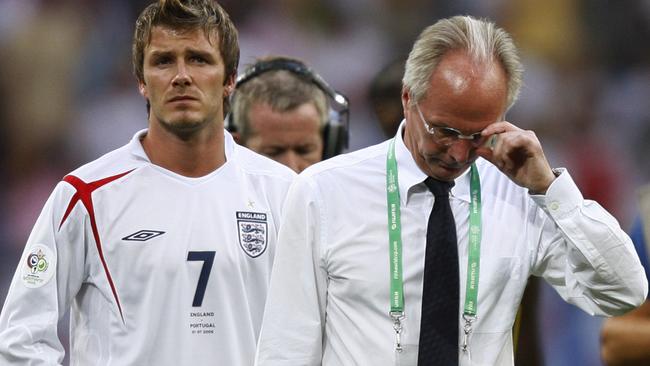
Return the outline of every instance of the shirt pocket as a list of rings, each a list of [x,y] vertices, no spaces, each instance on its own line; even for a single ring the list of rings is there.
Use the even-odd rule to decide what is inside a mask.
[[[511,330],[527,279],[522,272],[521,257],[499,257],[481,256],[477,308],[477,317],[473,329],[476,333],[503,333]]]

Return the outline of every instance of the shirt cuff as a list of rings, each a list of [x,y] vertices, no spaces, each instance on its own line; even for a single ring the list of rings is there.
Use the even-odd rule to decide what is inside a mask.
[[[581,206],[584,199],[580,191],[570,175],[565,168],[559,168],[555,170],[560,173],[551,184],[544,195],[531,195],[531,198],[548,214],[552,217],[557,218],[562,218],[569,214],[575,209]]]

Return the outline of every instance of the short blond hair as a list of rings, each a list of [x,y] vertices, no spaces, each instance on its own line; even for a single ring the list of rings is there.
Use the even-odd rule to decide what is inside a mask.
[[[523,66],[520,61],[517,49],[510,35],[504,30],[496,26],[493,22],[468,16],[456,16],[440,20],[434,24],[424,29],[415,42],[406,62],[405,71],[402,81],[403,86],[411,95],[410,100],[414,103],[425,97],[429,87],[429,80],[434,70],[444,55],[453,50],[466,50],[471,57],[480,62],[488,62],[496,59],[503,67],[507,77],[507,107],[510,108],[514,104],[518,97],[522,83]]]

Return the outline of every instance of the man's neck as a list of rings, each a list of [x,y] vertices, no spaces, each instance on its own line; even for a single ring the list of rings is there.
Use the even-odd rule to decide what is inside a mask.
[[[216,170],[226,162],[225,151],[225,141],[223,129],[216,125],[207,126],[196,132],[188,135],[180,136],[162,127],[159,123],[151,122],[147,133],[142,139],[142,145],[146,154],[152,163],[183,176],[190,177],[199,177],[204,176]]]

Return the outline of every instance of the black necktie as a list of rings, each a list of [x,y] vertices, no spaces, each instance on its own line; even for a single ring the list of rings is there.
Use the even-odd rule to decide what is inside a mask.
[[[459,265],[457,244],[456,227],[449,201],[449,192],[454,182],[442,182],[429,177],[423,182],[435,196],[435,202],[429,218],[426,239],[426,248],[422,300],[421,326],[420,331],[418,361],[419,366],[441,365],[440,366],[458,365],[459,283]]]

